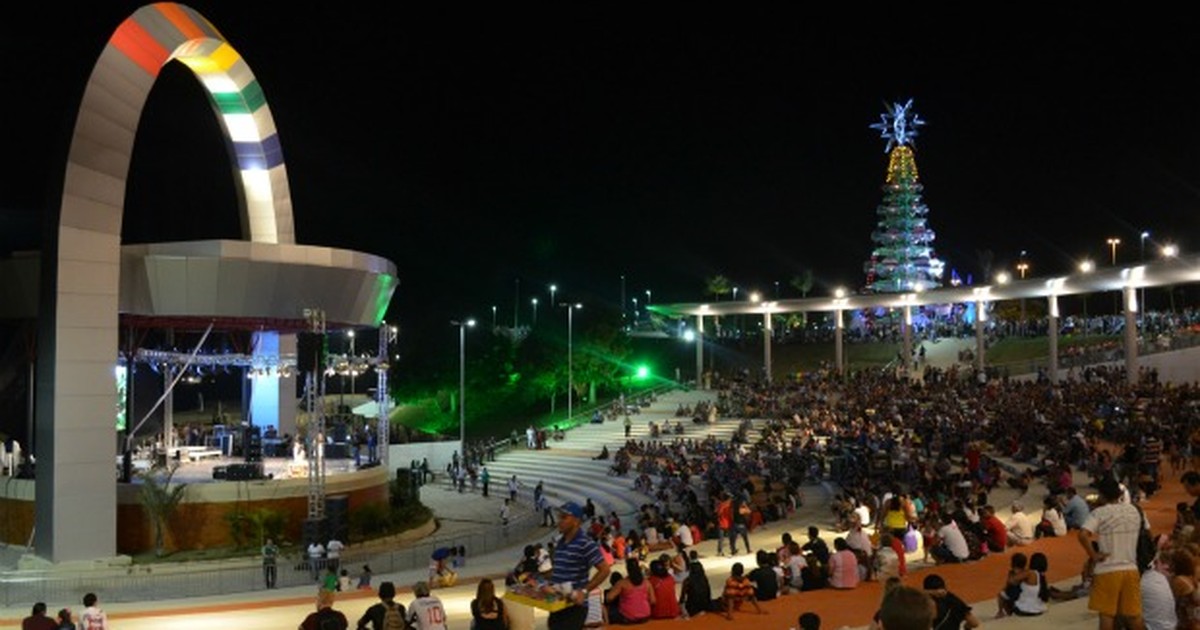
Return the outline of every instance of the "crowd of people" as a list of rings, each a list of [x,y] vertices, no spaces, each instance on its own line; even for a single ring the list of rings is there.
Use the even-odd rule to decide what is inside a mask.
[[[1194,444],[1200,441],[1200,386],[1159,384],[1151,375],[1131,384],[1120,369],[1090,368],[1061,383],[978,378],[958,368],[930,369],[919,382],[876,371],[857,372],[844,380],[820,371],[792,381],[770,384],[747,379],[718,382],[715,397],[699,410],[679,408],[679,417],[737,424],[729,439],[661,434],[659,439],[627,440],[612,456],[616,474],[635,475],[630,489],[647,497],[631,523],[582,502],[544,509],[559,533],[553,544],[529,546],[505,581],[510,590],[533,585],[557,594],[568,604],[550,615],[550,630],[562,630],[715,614],[727,616],[761,612],[761,602],[817,589],[853,590],[868,579],[883,582],[887,590],[874,621],[888,630],[953,619],[951,627],[974,627],[980,617],[948,588],[937,567],[1004,553],[1010,558],[1008,574],[997,577],[996,616],[1042,614],[1056,601],[1086,596],[1105,628],[1120,621],[1133,628],[1200,628],[1200,503],[1179,506],[1177,527],[1159,536],[1153,560],[1138,560],[1139,536],[1146,522],[1137,504],[1159,490],[1164,475],[1180,475],[1187,490],[1200,498],[1200,472],[1194,472]],[[831,546],[812,522],[803,541],[784,531],[777,544],[753,550],[748,534],[763,524],[787,520],[805,502],[801,487],[818,480],[835,489],[825,529],[835,530]],[[396,606],[407,628],[444,629],[446,613],[423,580],[406,609],[395,602],[394,584],[379,584],[380,603],[359,621],[358,628],[392,628]],[[1044,579],[1050,559],[1028,547],[1039,537],[1075,536],[1088,555],[1078,588],[1055,590]],[[737,562],[715,590],[694,546],[715,538],[718,555],[754,552],[753,567]],[[508,614],[492,583],[482,580],[471,612],[477,626],[499,628]],[[897,584],[915,553],[927,561],[922,590]],[[322,588],[314,623],[333,617],[333,590]],[[1019,497],[1002,505],[1011,515],[1002,519],[993,500],[999,488]],[[431,580],[446,575],[431,568]]]
[[[1191,467],[1200,390],[1194,386],[1167,386],[1150,377],[1128,384],[1123,371],[1092,367],[1063,383],[979,379],[954,367],[919,383],[884,374],[861,372],[844,381],[818,374],[776,386],[746,381],[722,383],[713,406],[726,421],[740,423],[731,438],[628,440],[615,457],[637,473],[633,488],[648,495],[634,526],[624,532],[600,515],[582,524],[608,566],[623,567],[600,594],[608,624],[719,611],[727,615],[767,599],[816,588],[853,589],[863,580],[887,580],[907,574],[905,557],[921,550],[929,565],[969,562],[993,553],[1011,554],[1012,567],[998,596],[997,616],[1043,614],[1051,600],[1062,599],[1044,580],[1048,557],[1022,550],[1040,537],[1072,535],[1094,539],[1102,551],[1084,573],[1091,593],[1098,569],[1112,569],[1116,554],[1106,507],[1135,504],[1158,489],[1168,459],[1173,474]],[[752,550],[746,533],[756,525],[787,517],[803,500],[800,485],[815,478],[836,482],[831,508],[836,535],[831,550],[814,526],[806,543],[785,538],[777,548]],[[721,556],[727,539],[732,553],[756,550],[756,567],[732,569],[721,594],[705,596],[688,576],[704,572],[690,546],[714,537]],[[966,623],[976,617],[934,580],[924,590],[939,618],[952,613]],[[1002,506],[1011,514],[1002,519],[990,499],[998,487],[1016,491],[1018,499]],[[1089,501],[1073,479],[1083,472],[1098,495]],[[1156,571],[1183,553],[1165,544]],[[1124,603],[1110,616],[1134,618]],[[1200,589],[1177,587],[1199,602]],[[1104,617],[1111,614],[1105,602],[1093,606]],[[1033,487],[1046,488],[1044,496],[1030,495]],[[1117,487],[1115,500],[1105,492]]]

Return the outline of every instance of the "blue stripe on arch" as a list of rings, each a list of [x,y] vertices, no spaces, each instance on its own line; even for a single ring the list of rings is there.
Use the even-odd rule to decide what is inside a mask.
[[[234,149],[239,169],[244,170],[269,170],[283,164],[283,156],[277,133],[260,142],[234,142]]]

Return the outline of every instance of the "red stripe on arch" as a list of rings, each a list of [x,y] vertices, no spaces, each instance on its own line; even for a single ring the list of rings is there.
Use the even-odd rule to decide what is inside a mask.
[[[110,40],[110,44],[141,68],[152,77],[156,77],[164,64],[168,61],[170,52],[160,44],[140,25],[132,17],[125,20],[115,32]]]
[[[179,30],[186,40],[192,40],[207,37],[206,33],[191,18],[182,8],[180,5],[173,3],[158,3],[153,6],[174,26]]]

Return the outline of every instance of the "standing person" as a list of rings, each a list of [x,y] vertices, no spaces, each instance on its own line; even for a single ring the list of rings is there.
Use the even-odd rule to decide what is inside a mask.
[[[581,526],[585,511],[577,502],[566,502],[559,508],[558,529],[561,535],[559,544],[555,547],[552,565],[550,583],[564,594],[570,605],[561,610],[549,614],[548,630],[580,630],[583,626],[588,612],[585,604],[589,593],[603,585],[609,576],[610,567],[595,541],[584,533]],[[593,567],[597,570],[589,580],[589,572]]]
[[[490,472],[489,471],[485,464],[481,469],[482,495],[485,498],[489,497]]]
[[[717,533],[718,539],[718,556],[723,555],[724,541],[728,537],[730,541],[730,556],[737,555],[736,541],[733,537],[733,510],[732,499],[726,491],[721,491],[717,503],[715,512],[718,531]]]
[[[378,595],[380,602],[369,607],[358,621],[356,625],[357,630],[366,630],[369,624],[370,630],[405,630],[405,623],[406,614],[405,607],[394,600],[396,593],[394,582],[386,581],[380,584]]]
[[[499,515],[503,529],[507,531],[508,526],[511,515],[510,499],[505,498],[500,510]]]
[[[483,578],[478,584],[475,598],[470,603],[470,609],[472,617],[474,630],[506,630],[510,625],[508,613],[503,601],[496,596],[494,582],[487,578]]]
[[[348,620],[342,612],[333,609],[335,595],[333,590],[320,589],[317,596],[317,610],[309,614],[299,626],[299,630],[348,630],[349,626]]]
[[[1129,630],[1140,630],[1144,628],[1140,587],[1140,577],[1136,557],[1137,539],[1144,520],[1138,509],[1130,503],[1121,503],[1122,489],[1116,480],[1108,477],[1097,483],[1102,504],[1089,514],[1078,534],[1078,538],[1090,560],[1095,563],[1093,582],[1089,598],[1089,609],[1099,613],[1099,629],[1106,630],[1114,628],[1117,617],[1121,617]]]
[[[22,620],[21,630],[57,630],[58,624],[46,614],[47,608],[45,602],[38,602],[33,605],[30,615]]]
[[[278,547],[274,544],[273,539],[268,538],[263,546],[261,551],[262,557],[262,565],[265,584],[266,588],[271,589],[276,588]]]
[[[108,630],[107,619],[105,612],[98,605],[98,597],[93,593],[87,593],[82,600],[84,610],[80,619],[80,630]]]
[[[445,610],[441,601],[436,597],[431,595],[428,583],[419,580],[414,586],[414,595],[416,599],[409,605],[408,621],[410,626],[418,630],[447,630]]]
[[[310,573],[314,582],[319,581],[321,574],[321,568],[324,563],[325,549],[323,544],[315,540],[308,546],[307,550]]]
[[[518,491],[520,484],[515,474],[513,474],[507,482],[507,487],[509,494],[509,498],[512,503],[516,505],[517,501]]]

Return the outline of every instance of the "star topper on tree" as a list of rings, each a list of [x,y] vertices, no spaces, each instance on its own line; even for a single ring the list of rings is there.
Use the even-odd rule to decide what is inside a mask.
[[[891,109],[881,114],[881,122],[870,125],[870,128],[881,130],[881,137],[888,141],[885,152],[890,152],[894,145],[911,145],[918,133],[916,128],[925,124],[912,110],[913,99],[910,98],[905,104],[892,103],[890,106],[885,102],[885,108]]]

